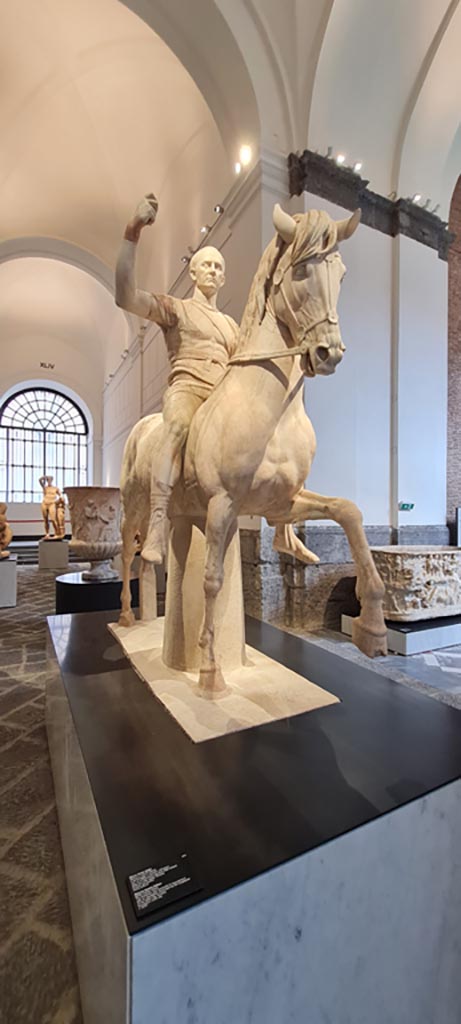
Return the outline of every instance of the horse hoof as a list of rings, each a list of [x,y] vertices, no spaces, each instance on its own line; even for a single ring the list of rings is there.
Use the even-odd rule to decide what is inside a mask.
[[[133,611],[127,612],[121,612],[120,617],[119,615],[118,625],[129,628],[135,624],[135,617]]]
[[[215,666],[212,668],[201,668],[198,683],[198,691],[201,696],[209,699],[213,699],[223,695],[228,689],[221,671],[219,667]]]
[[[388,652],[387,643],[387,631],[382,632],[381,630],[374,631],[366,627],[360,622],[358,617],[352,621],[352,641],[362,653],[371,658],[382,656],[386,656]]]

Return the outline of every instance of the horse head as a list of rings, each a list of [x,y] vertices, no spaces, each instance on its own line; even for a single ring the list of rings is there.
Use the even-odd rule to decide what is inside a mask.
[[[288,329],[294,347],[301,352],[301,363],[304,374],[310,377],[317,374],[328,375],[334,372],[345,351],[341,336],[336,308],[341,284],[346,269],[338,249],[338,243],[351,236],[360,222],[361,211],[357,210],[349,219],[335,222],[325,211],[312,211],[292,217],[277,204],[274,208],[273,221],[278,235],[274,241],[266,285],[267,307]]]

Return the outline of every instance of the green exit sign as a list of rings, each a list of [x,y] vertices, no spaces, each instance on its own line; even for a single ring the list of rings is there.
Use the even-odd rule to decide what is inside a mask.
[[[399,511],[410,511],[414,509],[414,503],[408,502],[399,502],[398,507]]]

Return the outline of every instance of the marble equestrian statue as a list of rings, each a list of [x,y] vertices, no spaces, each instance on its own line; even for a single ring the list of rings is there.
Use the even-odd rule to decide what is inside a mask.
[[[59,489],[53,485],[53,477],[48,475],[44,475],[39,478],[39,483],[42,488],[43,495],[42,499],[41,508],[45,531],[45,535],[44,539],[48,540],[59,537],[57,519],[57,503],[61,497],[61,493]],[[50,527],[53,527],[54,533],[50,535]]]
[[[215,608],[224,580],[223,567],[227,549],[237,529],[237,517],[242,514],[261,515],[283,532],[294,523],[307,520],[332,519],[344,528],[357,572],[357,593],[362,609],[353,624],[353,641],[369,657],[386,653],[386,631],[382,609],[384,588],[373,561],[363,528],[360,510],[349,500],[317,494],[303,488],[315,451],[315,433],[304,409],[303,386],[305,377],[333,374],[344,353],[336,309],[344,268],[337,244],[351,236],[360,221],[360,210],[344,221],[336,222],[321,210],[289,217],[277,204],[273,211],[276,234],[263,255],[253,281],[237,341],[224,372],[208,398],[195,412],[188,432],[183,459],[183,473],[173,496],[186,510],[195,504],[206,511],[206,553],[203,584],[205,613],[199,640],[201,651],[199,686],[204,693],[218,693],[225,685],[215,651]],[[158,465],[161,455],[162,425],[157,416],[143,418],[132,431],[125,448],[121,481],[124,518],[122,525],[124,580],[120,623],[127,626],[134,621],[130,610],[129,569],[136,546],[137,532],[143,543],[147,535],[152,464]],[[146,297],[142,315],[150,313]]]
[[[142,556],[145,561],[162,563],[166,553],[167,511],[172,491],[181,474],[183,450],[193,416],[225,373],[229,359],[236,350],[239,330],[234,320],[217,309],[217,294],[225,282],[225,265],[223,255],[212,246],[204,246],[195,253],[190,262],[189,271],[195,289],[190,299],[182,300],[172,296],[148,293],[138,288],[136,282],[136,251],[142,229],[155,222],[159,204],[151,193],[141,201],[126,228],[116,267],[116,303],[125,310],[156,322],[163,330],[171,368],[163,404],[163,421],[160,440],[152,460],[150,496],[150,516],[147,534],[143,541]],[[276,527],[273,546],[278,551],[293,554],[305,562],[317,562],[317,557],[306,549],[290,525],[281,524]]]

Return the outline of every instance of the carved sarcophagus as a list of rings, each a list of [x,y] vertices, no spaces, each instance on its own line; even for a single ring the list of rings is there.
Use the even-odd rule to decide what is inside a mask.
[[[461,548],[445,546],[411,546],[395,545],[383,547],[375,547],[371,549],[376,566],[385,586],[384,615],[386,619],[401,621],[412,621],[461,614]]]

